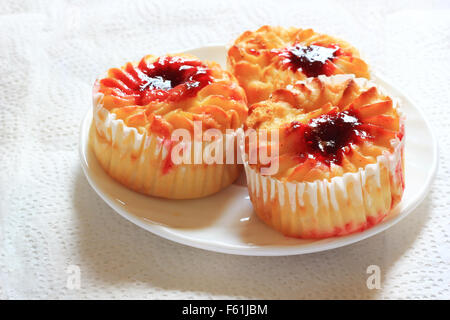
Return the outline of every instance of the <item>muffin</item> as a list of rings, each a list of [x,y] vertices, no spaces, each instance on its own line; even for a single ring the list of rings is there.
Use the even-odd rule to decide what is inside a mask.
[[[179,54],[158,57],[149,54],[137,63],[126,63],[122,68],[112,68],[101,78],[95,81],[93,92],[93,122],[94,132],[91,142],[96,156],[104,170],[113,178],[128,188],[147,195],[175,199],[185,199],[202,197],[215,193],[229,185],[238,177],[240,168],[237,163],[228,163],[224,160],[206,164],[202,155],[211,148],[212,143],[233,143],[236,130],[242,127],[247,115],[246,94],[230,73],[224,70],[216,62],[203,62],[191,55]],[[174,134],[182,129],[190,134],[191,142],[199,142],[195,147],[181,139],[174,139]],[[221,138],[216,137],[206,141],[201,134],[210,129],[222,134]],[[184,161],[173,161],[173,152],[176,147]],[[195,133],[196,125],[200,134]]]
[[[321,76],[300,81],[274,92],[271,98],[251,106],[246,123],[248,130],[252,129],[259,133],[265,130],[269,136],[266,142],[260,140],[255,151],[246,139],[245,167],[250,197],[256,213],[266,224],[288,236],[303,238],[322,238],[345,235],[364,230],[382,221],[401,200],[404,188],[404,120],[397,103],[374,83],[364,78],[356,78],[352,75],[336,75],[331,77]],[[263,164],[260,160],[260,150],[269,150],[272,162]],[[257,161],[249,162],[249,152],[258,154]],[[275,168],[271,174],[263,174],[263,169],[269,166]],[[271,142],[273,134],[278,134],[278,143]]]
[[[296,81],[321,75],[331,76],[337,74],[354,74],[358,77],[370,78],[368,67],[364,61],[360,59],[359,53],[353,46],[342,40],[323,34],[319,34],[310,29],[286,28],[280,27],[264,26],[255,31],[247,31],[238,37],[228,51],[228,68],[235,76],[246,92],[249,105],[269,98],[272,92]]]

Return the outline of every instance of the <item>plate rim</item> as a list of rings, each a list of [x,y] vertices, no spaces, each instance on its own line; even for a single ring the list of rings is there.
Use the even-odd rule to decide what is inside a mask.
[[[212,241],[196,240],[186,236],[175,233],[168,227],[146,221],[124,209],[107,196],[93,180],[89,172],[89,167],[85,151],[83,147],[89,148],[89,143],[83,140],[84,137],[89,138],[84,131],[89,130],[92,119],[92,105],[88,110],[81,122],[80,129],[79,148],[79,153],[82,170],[90,185],[100,197],[104,201],[115,211],[132,223],[156,235],[168,240],[181,244],[204,250],[228,254],[248,256],[285,256],[307,254],[334,249],[353,244],[366,239],[384,231],[392,227],[406,217],[420,205],[428,194],[432,183],[437,174],[439,159],[439,145],[435,133],[423,111],[413,101],[409,96],[392,84],[387,78],[372,71],[373,81],[378,82],[383,87],[388,87],[392,88],[405,99],[419,114],[421,119],[429,131],[432,138],[433,158],[426,180],[421,189],[416,193],[421,195],[408,206],[404,208],[394,217],[359,233],[352,234],[347,236],[322,239],[303,245],[294,245],[284,246],[270,245],[249,247],[240,247],[236,245],[228,246]],[[188,52],[198,50],[226,50],[226,45],[211,44],[204,46],[186,49],[181,52]]]

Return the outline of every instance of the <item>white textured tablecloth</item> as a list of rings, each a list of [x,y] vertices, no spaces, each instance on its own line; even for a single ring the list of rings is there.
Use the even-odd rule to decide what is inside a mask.
[[[450,150],[450,84],[450,3],[446,1],[342,1],[179,1],[2,1],[0,5],[0,298],[151,298],[280,298],[291,299],[314,298],[450,298]],[[213,43],[226,43],[246,29],[254,29],[264,24],[277,24],[309,27],[344,38],[359,48],[373,68],[388,77],[426,111],[440,142],[440,169],[427,198],[413,213],[388,231],[353,245],[322,253],[285,257],[250,257],[226,255],[187,247],[160,238],[130,223],[112,211],[90,187],[81,170],[78,155],[79,128],[81,119],[91,105],[91,89],[94,78],[111,66],[118,66],[149,53],[160,54]],[[381,272],[381,289],[367,289],[368,265],[379,265]],[[66,286],[74,267],[80,270],[80,287]]]

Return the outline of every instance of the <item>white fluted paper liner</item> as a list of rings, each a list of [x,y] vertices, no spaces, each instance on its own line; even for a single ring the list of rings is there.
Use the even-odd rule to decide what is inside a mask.
[[[376,163],[367,165],[355,173],[350,172],[338,177],[310,182],[289,182],[262,175],[249,165],[247,155],[243,154],[243,159],[247,180],[250,198],[256,213],[265,223],[286,235],[301,238],[321,238],[344,235],[363,230],[382,221],[400,201],[404,190],[404,170],[403,155],[405,137],[392,140],[393,152],[386,152],[378,156]],[[404,116],[400,114],[400,128],[404,129]]]
[[[98,160],[107,173],[122,184],[136,191],[149,195],[173,199],[186,199],[203,197],[219,191],[232,183],[239,176],[240,168],[236,161],[232,164],[222,163],[202,164],[171,164],[169,169],[165,171],[170,155],[171,147],[160,137],[155,134],[141,133],[135,128],[127,126],[122,119],[116,119],[116,115],[103,107],[103,93],[95,93],[93,99],[93,116],[95,129],[91,135],[91,143]],[[202,154],[214,142],[203,142],[200,149],[191,148],[193,158],[202,159]],[[236,133],[224,135],[220,141],[224,143],[236,143]]]

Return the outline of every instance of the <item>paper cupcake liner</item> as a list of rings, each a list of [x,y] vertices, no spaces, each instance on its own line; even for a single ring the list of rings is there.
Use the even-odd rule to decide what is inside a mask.
[[[404,189],[404,138],[391,141],[394,148],[393,153],[387,152],[377,157],[376,163],[367,165],[354,173],[346,173],[342,176],[311,182],[286,182],[267,176],[262,175],[251,167],[244,158],[244,165],[250,198],[256,213],[265,223],[284,234],[288,236],[303,238],[323,238],[344,235],[364,230],[382,221],[401,200]],[[401,128],[404,128],[404,118],[401,116]]]
[[[155,134],[140,133],[136,128],[127,126],[122,119],[116,119],[116,115],[103,108],[102,100],[104,95],[98,92],[94,96],[93,125],[94,129],[91,138],[91,143],[95,154],[101,165],[108,174],[116,180],[127,187],[141,193],[153,196],[174,199],[187,199],[203,197],[217,192],[233,183],[239,175],[241,169],[235,160],[233,164],[220,163],[204,164],[173,164],[170,159],[171,144]],[[197,157],[202,160],[202,155],[211,143],[204,141],[199,149],[192,148],[191,158]],[[226,135],[225,141],[236,143],[236,133]]]

